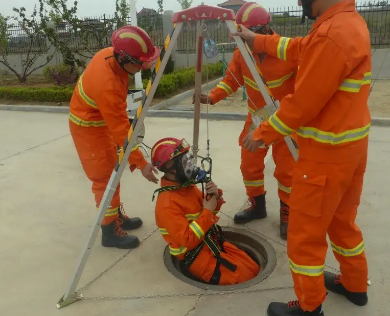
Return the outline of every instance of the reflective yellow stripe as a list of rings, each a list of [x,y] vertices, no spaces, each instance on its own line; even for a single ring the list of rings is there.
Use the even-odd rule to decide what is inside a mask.
[[[167,230],[164,228],[159,228],[161,234],[164,235],[168,235],[169,234]]]
[[[293,76],[293,72],[291,72],[291,73],[279,79],[274,80],[266,82],[269,88],[275,88],[280,87],[283,83],[283,82],[287,80]]]
[[[257,84],[256,83],[256,82],[247,77],[244,76],[244,83],[249,86],[253,89],[257,91],[260,91]]]
[[[97,105],[96,104],[85,92],[83,88],[82,79],[83,75],[81,75],[79,79],[78,86],[78,90],[81,97],[86,103],[92,107],[97,109]]]
[[[287,58],[286,54],[288,45],[291,38],[283,37],[281,37],[278,44],[277,49],[277,56],[278,58],[283,60],[287,60]]]
[[[269,123],[276,131],[285,136],[286,136],[292,133],[294,131],[286,125],[277,117],[276,113],[274,113],[269,119]]]
[[[243,181],[245,186],[253,187],[257,187],[264,186],[264,180],[259,180],[249,181],[245,180]]]
[[[185,215],[188,221],[193,220],[195,220],[199,217],[200,213],[197,213],[193,214],[187,214]]]
[[[177,256],[182,254],[186,252],[187,250],[187,248],[185,247],[174,248],[170,246],[169,245],[170,252],[172,255]]]
[[[222,89],[229,95],[233,93],[233,90],[230,86],[223,82],[220,82],[217,86],[217,87]]]
[[[114,208],[110,208],[106,210],[108,211],[105,212],[105,217],[116,216],[118,213],[118,207]]]
[[[365,138],[369,133],[370,128],[370,124],[365,126],[357,129],[350,130],[337,134],[329,132],[325,132],[312,127],[302,127],[298,129],[297,134],[304,138],[310,138],[315,140],[319,142],[334,145],[355,141]]]
[[[204,235],[204,233],[201,227],[194,221],[189,225],[190,228],[195,234],[199,239],[202,239]]]
[[[339,88],[339,90],[348,92],[357,93],[358,93],[363,85],[366,85],[371,83],[371,72],[369,72],[364,74],[364,78],[362,80],[350,79],[345,79]]]
[[[339,246],[335,245],[331,240],[331,246],[333,251],[345,257],[357,256],[363,253],[365,249],[365,246],[363,241],[357,246],[355,248],[349,249],[343,248]]]
[[[287,187],[282,184],[279,182],[278,181],[278,186],[279,190],[283,191],[289,194],[291,193],[291,187]]]
[[[315,276],[319,276],[322,274],[323,274],[324,269],[324,265],[318,266],[310,266],[298,265],[294,263],[291,259],[289,259],[290,267],[290,268],[294,273],[303,275],[315,277]]]
[[[97,127],[106,126],[106,124],[104,120],[102,121],[86,121],[82,120],[76,116],[72,113],[70,113],[70,120],[77,125],[79,125],[85,127]]]

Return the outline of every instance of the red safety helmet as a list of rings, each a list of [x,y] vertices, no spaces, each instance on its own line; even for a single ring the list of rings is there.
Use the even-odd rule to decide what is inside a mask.
[[[269,12],[262,6],[255,2],[248,2],[242,6],[239,10],[236,15],[236,24],[240,24],[249,29],[257,27],[266,26],[273,20]]]
[[[152,147],[151,152],[151,157],[152,165],[161,171],[161,169],[165,163],[176,157],[189,151],[190,150],[190,146],[185,139],[180,140],[175,138],[165,138],[160,140]]]
[[[136,26],[131,26],[127,25],[122,27],[114,32],[112,36],[112,44],[114,51],[118,54],[125,57],[127,61],[140,65],[142,69],[148,69],[154,66],[157,61],[160,54],[160,51],[158,47],[154,46],[150,38],[146,32],[142,29]]]

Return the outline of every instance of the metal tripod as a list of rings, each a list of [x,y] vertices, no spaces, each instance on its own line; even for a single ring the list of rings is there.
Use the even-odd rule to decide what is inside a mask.
[[[153,72],[150,80],[147,86],[140,105],[130,127],[127,138],[118,155],[118,160],[107,186],[95,219],[95,224],[91,227],[86,241],[84,245],[68,286],[64,294],[57,304],[57,308],[62,308],[82,298],[82,294],[76,293],[76,289],[88,259],[106,211],[110,204],[124,170],[146,114],[156,91],[169,57],[175,45],[180,32],[184,23],[189,23],[193,21],[198,21],[198,31],[201,20],[218,20],[226,23],[231,33],[237,32],[237,26],[234,21],[236,16],[232,10],[203,5],[197,7],[178,12],[173,17],[174,29],[171,35],[168,35],[164,44],[164,48]],[[269,94],[266,87],[246,46],[240,37],[234,37],[245,61],[249,68],[267,104],[269,115],[272,115],[277,109],[278,105]],[[200,110],[200,99],[201,63],[203,38],[201,33],[198,33],[197,51],[198,60],[197,64],[196,81],[195,109],[194,118],[194,133],[193,146],[197,153],[198,148]],[[290,138],[286,136],[285,140],[294,158],[297,157],[298,154]]]

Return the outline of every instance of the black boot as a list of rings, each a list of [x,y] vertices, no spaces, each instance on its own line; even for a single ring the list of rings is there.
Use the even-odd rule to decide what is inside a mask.
[[[142,226],[143,222],[142,221],[139,217],[135,217],[131,218],[126,215],[124,211],[123,205],[121,204],[118,211],[119,214],[119,218],[122,222],[121,226],[123,230],[134,230]]]
[[[289,206],[281,201],[280,202],[280,237],[285,240],[287,240],[288,221],[289,215]]]
[[[321,305],[314,310],[315,311],[310,312],[302,310],[298,301],[292,301],[288,303],[282,303],[274,302],[269,304],[267,311],[267,315],[270,316],[324,316],[324,312],[322,310],[322,305]]]
[[[250,207],[242,211],[237,213],[234,217],[234,222],[237,224],[244,224],[250,222],[255,219],[263,219],[267,217],[266,206],[265,198],[265,194],[259,196],[252,199],[250,199],[251,205]]]
[[[325,285],[326,289],[331,292],[345,296],[347,299],[353,303],[358,306],[363,306],[367,304],[368,302],[368,297],[367,292],[361,293],[355,292],[351,292],[345,289],[343,285],[341,284],[340,279],[340,275],[337,275],[330,272],[325,271],[324,273]]]
[[[140,243],[138,237],[130,235],[123,231],[121,227],[122,220],[118,219],[112,223],[108,225],[101,225],[102,233],[102,246],[107,247],[114,247],[122,249],[129,249],[136,248]]]

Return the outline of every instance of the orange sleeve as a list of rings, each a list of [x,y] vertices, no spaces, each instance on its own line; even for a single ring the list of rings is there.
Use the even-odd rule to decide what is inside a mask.
[[[335,44],[330,38],[317,36],[312,41],[305,53],[304,59],[301,66],[298,71],[295,86],[295,92],[282,99],[280,106],[276,113],[270,117],[268,121],[262,124],[254,133],[254,140],[263,140],[267,146],[269,145],[303,126],[315,118],[339,88],[346,75],[351,71],[347,65],[348,61],[347,57],[340,47]]]
[[[179,245],[188,249],[192,249],[198,245],[203,239],[205,235],[212,225],[217,221],[213,212],[204,208],[197,219],[189,223],[184,213],[178,204],[171,200],[161,213],[164,214],[164,219],[161,223],[167,231],[172,240]]]
[[[244,84],[243,79],[241,68],[241,57],[240,52],[237,48],[233,54],[232,60],[230,62],[226,71],[225,76],[221,82],[211,91],[209,96],[212,100],[212,104],[215,104],[222,100],[233,93],[237,92],[238,88]]]
[[[128,135],[128,132],[130,128],[130,123],[127,114],[127,102],[121,98],[121,92],[116,88],[115,81],[112,80],[106,83],[106,87],[101,93],[97,103],[100,112],[107,125],[108,128],[112,134],[114,139],[118,145],[122,147]],[[143,169],[147,164],[142,152],[138,149],[138,145],[134,146],[129,158],[129,162],[132,171],[136,168]]]
[[[271,35],[256,35],[254,43],[253,51],[257,53],[265,52],[273,56],[285,61],[291,62],[297,65],[300,57],[301,51],[301,43],[303,39],[302,37],[298,37],[294,38],[283,37],[277,34]]]

